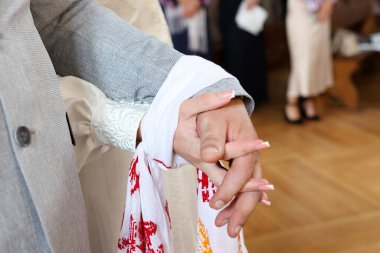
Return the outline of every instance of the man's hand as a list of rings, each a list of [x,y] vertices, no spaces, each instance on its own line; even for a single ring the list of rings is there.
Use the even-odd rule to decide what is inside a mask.
[[[261,178],[261,167],[258,161],[258,150],[269,147],[266,143],[258,139],[244,104],[241,100],[231,100],[233,93],[224,93],[210,93],[184,101],[181,106],[178,126],[174,138],[174,151],[195,166],[204,171],[219,189],[211,201],[211,206],[215,208],[220,209],[232,200],[239,192],[239,197],[235,198],[232,203],[217,216],[216,225],[221,226],[228,223],[228,234],[235,238],[258,202],[268,203],[266,194],[261,191],[274,190],[267,180]],[[217,165],[218,160],[232,160],[229,172]]]
[[[228,223],[228,234],[233,237],[238,235],[238,233],[259,201],[264,197],[261,192],[250,192],[240,193],[238,197],[234,199],[237,195],[252,178],[261,179],[261,166],[258,161],[259,151],[254,151],[231,160],[231,166],[222,183],[213,197],[210,202],[210,206],[216,209],[220,209],[230,202],[232,203],[219,214],[216,221],[216,225],[222,225]],[[201,160],[212,163],[225,158],[227,152],[224,148],[228,142],[243,143],[247,141],[253,143],[258,140],[256,132],[242,100],[235,99],[222,108],[202,113],[197,117],[197,131],[201,141]]]
[[[181,156],[194,166],[199,168],[208,175],[211,181],[218,187],[220,186],[226,174],[226,170],[219,165],[218,158],[220,156],[216,156],[204,159],[201,154],[201,140],[197,131],[197,116],[201,113],[208,111],[215,110],[228,104],[234,95],[233,90],[221,93],[210,93],[197,97],[186,100],[181,104],[179,115],[179,122],[175,133],[173,147],[175,153]],[[240,140],[237,142],[221,143],[222,154],[220,159],[229,160],[236,157],[247,155],[256,150],[260,150],[268,147],[268,144],[261,140],[257,139],[253,141],[249,140]],[[259,180],[252,180],[248,182],[242,190],[243,191],[249,191],[260,190],[257,185],[267,185],[268,181],[263,179]],[[226,137],[220,138],[224,141]],[[222,136],[226,136],[225,132]],[[207,161],[211,159],[211,163]]]
[[[219,213],[216,218],[215,223],[218,226],[222,226],[228,223],[227,229],[228,233],[231,237],[236,237],[252,212],[255,208],[257,204],[261,202],[266,205],[270,205],[267,194],[264,192],[254,191],[249,192],[239,193],[228,206]],[[256,162],[254,170],[254,178],[261,178],[261,167],[259,162]]]

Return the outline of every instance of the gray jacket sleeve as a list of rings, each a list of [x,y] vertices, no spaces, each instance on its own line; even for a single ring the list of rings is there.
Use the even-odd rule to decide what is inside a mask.
[[[69,75],[76,76],[94,84],[104,92],[111,99],[138,103],[151,102],[170,71],[174,65],[182,55],[168,45],[151,36],[146,35],[121,19],[111,11],[91,0],[31,0],[31,8],[35,24],[47,49],[57,73],[64,76]],[[253,101],[236,80],[228,79],[215,84],[201,92],[212,91],[219,91],[227,89],[234,89],[237,95],[245,96],[248,110],[252,113],[253,107]]]

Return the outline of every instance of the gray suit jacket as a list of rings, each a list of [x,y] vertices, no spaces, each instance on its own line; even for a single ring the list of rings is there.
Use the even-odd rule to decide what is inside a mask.
[[[0,199],[0,252],[60,252],[65,253],[90,252],[89,248],[85,212],[81,190],[75,166],[68,127],[65,117],[65,110],[55,73],[62,75],[74,75],[95,84],[110,98],[137,102],[151,102],[160,86],[181,54],[152,37],[146,36],[103,7],[89,0],[0,0]],[[248,109],[252,112],[253,104],[249,97],[234,79],[225,79],[201,92],[234,89],[238,95],[246,96]],[[29,146],[22,147],[17,140],[17,130],[21,126],[26,126],[32,137]]]

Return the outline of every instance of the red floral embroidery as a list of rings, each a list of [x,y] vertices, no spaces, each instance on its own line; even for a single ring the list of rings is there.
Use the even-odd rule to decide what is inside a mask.
[[[140,176],[136,171],[136,166],[138,162],[138,156],[136,156],[136,158],[132,162],[129,174],[130,179],[130,183],[132,186],[131,193],[129,194],[133,195],[135,191],[139,189],[140,185],[139,184],[139,180]]]
[[[121,250],[126,248],[126,253],[140,252],[144,252],[145,250],[145,246],[143,242],[143,236],[142,238],[143,230],[141,223],[140,221],[138,225],[136,221],[134,221],[132,214],[130,217],[129,232],[128,238],[124,237],[120,238],[118,242],[118,248]]]
[[[199,186],[199,177],[200,169],[198,168],[196,168],[197,178],[198,182],[198,186],[196,188],[196,193],[198,196]]]
[[[167,169],[171,169],[173,167],[168,165],[167,165],[163,162],[157,159],[153,159],[154,161],[162,165]]]
[[[151,221],[147,221],[149,222],[143,222],[144,226],[144,231],[145,243],[147,247],[146,253],[164,253],[163,244],[161,244],[159,245],[157,250],[154,250],[152,247],[151,237],[156,234],[157,230],[157,224]]]
[[[164,253],[164,249],[163,244],[160,244],[156,250],[153,247],[151,237],[155,235],[157,231],[157,224],[151,221],[144,222],[141,213],[140,220],[137,225],[137,223],[131,214],[130,218],[129,229],[129,233],[128,237],[123,237],[119,239],[118,244],[118,248],[121,250],[126,249],[126,253],[146,252],[147,253]]]
[[[212,195],[216,192],[216,188],[214,184],[211,182],[206,174],[199,170],[198,171],[198,188],[200,188],[202,196],[202,201],[205,202],[209,202]]]

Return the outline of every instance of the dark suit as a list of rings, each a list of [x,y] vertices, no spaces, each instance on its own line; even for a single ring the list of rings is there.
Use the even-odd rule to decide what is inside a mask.
[[[223,43],[223,64],[227,71],[237,77],[243,87],[254,99],[256,104],[259,104],[267,100],[267,82],[266,71],[265,48],[263,33],[255,36],[238,28],[235,21],[235,17],[241,0],[220,0],[220,25]]]

